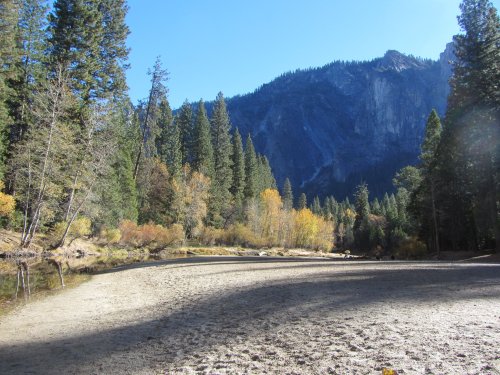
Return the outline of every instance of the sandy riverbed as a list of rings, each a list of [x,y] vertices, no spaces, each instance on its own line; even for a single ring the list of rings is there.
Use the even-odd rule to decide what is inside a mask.
[[[395,369],[401,374],[496,374],[500,367],[500,265],[488,264],[377,262],[338,262],[323,260],[213,257],[182,259],[119,269],[93,276],[89,282],[17,309],[0,319],[0,374],[263,374],[377,374],[385,367]]]

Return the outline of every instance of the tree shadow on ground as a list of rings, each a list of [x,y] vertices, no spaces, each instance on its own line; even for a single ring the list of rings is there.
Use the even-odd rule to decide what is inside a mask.
[[[338,261],[327,258],[310,258],[288,257],[267,257],[245,256],[188,256],[188,257],[168,259],[135,263],[123,265],[104,270],[102,270],[92,273],[96,275],[119,272],[130,269],[167,266],[178,266],[178,268],[187,267],[196,267],[202,265],[239,264],[243,262],[248,264],[253,263],[257,264],[274,263],[306,263],[327,262]],[[173,269],[177,267],[169,267]]]
[[[20,345],[14,348],[0,347],[0,374],[40,373],[38,365],[43,362],[49,373],[73,373],[91,363],[95,364],[109,357],[131,356],[139,353],[146,361],[127,362],[127,373],[145,371],[144,366],[179,361],[199,351],[227,343],[228,338],[258,330],[263,331],[287,324],[287,319],[275,320],[276,315],[290,319],[306,319],[314,312],[315,316],[330,316],[341,319],[358,313],[368,306],[387,303],[437,304],[447,301],[459,301],[463,299],[480,298],[500,299],[500,267],[489,265],[440,265],[431,263],[428,267],[402,263],[390,269],[379,263],[361,265],[357,263],[341,264],[341,273],[337,263],[320,263],[314,264],[298,264],[294,268],[321,268],[313,277],[308,275],[290,280],[277,280],[263,281],[254,286],[228,292],[202,299],[178,309],[169,310],[168,302],[158,308],[165,312],[156,319],[78,336]],[[191,258],[180,261],[169,261],[169,265],[200,265],[209,264],[215,260]],[[233,263],[228,259],[218,258],[218,262]],[[256,263],[274,262],[272,259],[260,260]],[[269,325],[269,318],[273,318],[273,327]],[[204,336],[194,341],[193,336]],[[117,365],[116,374],[122,371]]]

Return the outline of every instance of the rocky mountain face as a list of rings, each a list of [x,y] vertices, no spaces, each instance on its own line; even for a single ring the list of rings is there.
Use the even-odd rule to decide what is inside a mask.
[[[367,182],[372,195],[380,195],[392,189],[391,179],[396,171],[405,165],[417,163],[427,117],[434,107],[441,116],[445,112],[451,69],[449,62],[453,56],[450,44],[437,62],[404,55],[396,51],[388,51],[383,57],[366,62],[335,62],[320,68],[299,71],[285,74],[250,94],[231,98],[227,102],[232,125],[239,128],[243,136],[251,132],[257,150],[269,158],[279,186],[289,177],[296,193],[300,190],[307,192],[309,197],[333,195],[340,199],[352,193],[355,186],[362,181]]]

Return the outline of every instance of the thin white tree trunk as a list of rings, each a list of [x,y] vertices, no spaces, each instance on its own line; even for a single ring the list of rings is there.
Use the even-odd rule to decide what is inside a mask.
[[[58,113],[62,92],[62,72],[60,72],[58,79],[54,102],[52,104],[49,127],[49,131],[46,148],[45,148],[38,191],[38,195],[35,202],[35,212],[30,219],[31,222],[28,230],[24,235],[20,245],[23,247],[29,247],[36,231],[40,217],[40,210],[44,200],[46,184],[47,173],[49,166],[50,157],[52,149],[53,136],[57,122],[57,111]]]

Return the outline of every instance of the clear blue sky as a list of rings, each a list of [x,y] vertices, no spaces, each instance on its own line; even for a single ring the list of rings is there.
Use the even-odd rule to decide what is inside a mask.
[[[335,60],[369,60],[381,56],[389,49],[426,58],[436,59],[459,30],[456,17],[459,13],[460,0],[242,0],[128,0],[130,8],[127,18],[131,33],[127,42],[131,48],[129,60],[131,67],[127,74],[131,97],[134,103],[148,94],[149,86],[148,68],[152,66],[156,57],[160,54],[164,67],[171,73],[168,84],[171,107],[178,108],[184,101],[213,100],[218,92],[222,91],[226,97],[247,93],[287,71],[303,68],[321,66]],[[497,10],[500,0],[494,0]]]

